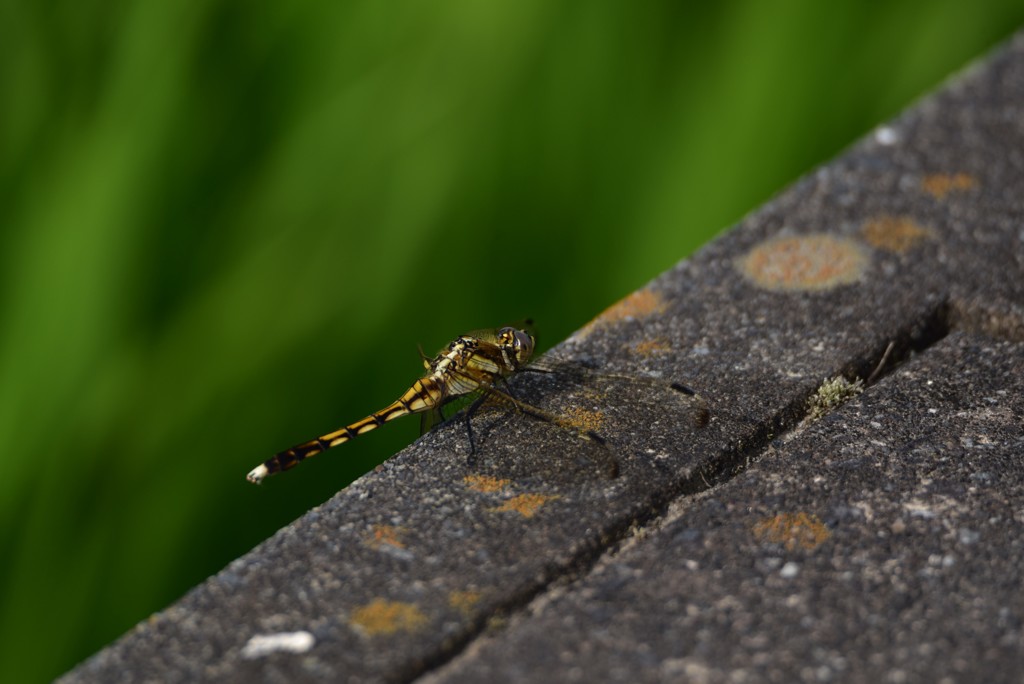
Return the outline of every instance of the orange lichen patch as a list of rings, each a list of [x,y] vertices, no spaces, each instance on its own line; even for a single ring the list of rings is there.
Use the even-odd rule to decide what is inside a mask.
[[[633,346],[632,349],[635,353],[641,356],[649,356],[653,354],[664,352],[670,350],[670,345],[667,339],[663,338],[653,338],[653,339],[641,341]]]
[[[663,313],[668,306],[662,294],[649,290],[638,290],[626,298],[619,300],[604,310],[594,319],[594,323],[615,323],[626,318],[640,318],[658,313]]]
[[[594,431],[600,431],[605,422],[605,416],[603,412],[587,410],[576,406],[574,406],[561,411],[561,417],[564,424],[577,429],[585,431],[589,430]]]
[[[490,509],[493,512],[515,512],[527,518],[533,517],[547,502],[561,497],[557,495],[527,494],[522,494],[506,500],[501,506]]]
[[[450,607],[457,610],[465,616],[469,615],[474,607],[482,597],[482,592],[473,590],[465,591],[453,591],[449,593],[448,602]]]
[[[600,402],[607,398],[607,392],[596,387],[589,386],[587,387],[582,387],[577,393],[577,401],[584,402]],[[607,377],[615,377],[614,375],[610,375]]]
[[[632,293],[606,309],[582,328],[578,335],[583,337],[588,336],[598,325],[609,325],[630,318],[642,318],[656,314],[663,313],[667,308],[667,303],[661,293],[648,289],[642,289]]]
[[[415,631],[426,623],[427,618],[414,603],[389,601],[382,599],[376,599],[371,602],[354,610],[348,622],[370,636],[393,634],[400,631],[405,632]]]
[[[781,513],[771,518],[765,519],[755,525],[753,529],[754,535],[763,541],[782,544],[789,550],[793,550],[798,547],[807,550],[813,550],[830,538],[830,531],[816,515],[802,513]]]
[[[662,294],[649,289],[642,289],[632,293],[607,309],[598,316],[597,320],[604,323],[616,322],[628,318],[640,318],[665,312],[667,305]]]
[[[503,490],[510,484],[510,480],[504,479],[500,479],[488,476],[476,475],[468,475],[463,478],[463,482],[472,490],[483,493],[495,493]]]
[[[942,199],[949,193],[953,191],[958,191],[971,189],[977,186],[977,180],[972,176],[968,174],[960,172],[955,174],[931,174],[924,177],[921,182],[921,186],[923,190],[938,199]]]
[[[375,549],[379,549],[384,545],[389,545],[396,548],[405,548],[405,545],[401,538],[406,532],[406,528],[389,525],[378,524],[373,527],[370,533],[363,543]]]
[[[854,282],[863,274],[869,263],[869,255],[864,247],[852,239],[820,233],[800,236],[771,238],[761,243],[736,262],[738,270],[756,285],[769,290],[786,291],[819,291]]]
[[[861,232],[866,242],[877,249],[898,253],[905,253],[924,239],[933,237],[933,232],[928,228],[922,226],[909,217],[882,215],[869,220],[863,225]]]

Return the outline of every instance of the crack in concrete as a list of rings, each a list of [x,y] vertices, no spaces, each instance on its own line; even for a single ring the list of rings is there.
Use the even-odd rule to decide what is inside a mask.
[[[800,429],[808,414],[809,393],[796,396],[780,411],[759,426],[752,437],[739,444],[729,445],[715,458],[654,498],[646,512],[614,526],[595,544],[589,544],[562,567],[547,567],[543,579],[529,590],[507,601],[486,618],[478,621],[459,638],[450,641],[432,658],[400,681],[417,681],[427,684],[441,679],[446,668],[460,658],[471,656],[489,634],[508,627],[535,614],[567,589],[592,573],[597,567],[642,541],[648,534],[682,514],[682,509],[672,512],[672,507],[705,494],[733,479],[774,449],[779,440]],[[949,300],[945,299],[931,311],[901,328],[891,339],[862,357],[853,359],[842,367],[840,376],[869,379],[864,383],[865,391],[890,375],[908,359],[936,344],[950,333],[952,317]]]

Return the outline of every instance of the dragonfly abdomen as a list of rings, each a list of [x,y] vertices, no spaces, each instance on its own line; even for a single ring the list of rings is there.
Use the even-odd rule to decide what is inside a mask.
[[[258,484],[268,475],[287,470],[297,465],[305,459],[316,455],[346,442],[402,416],[434,409],[444,401],[446,394],[445,384],[432,375],[418,380],[397,400],[388,406],[356,422],[307,442],[278,453],[248,473],[246,478],[251,482]]]

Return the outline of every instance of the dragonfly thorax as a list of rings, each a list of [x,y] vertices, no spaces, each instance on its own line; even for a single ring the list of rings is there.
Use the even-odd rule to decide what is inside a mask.
[[[460,336],[454,340],[436,356],[432,359],[428,367],[433,373],[446,373],[453,369],[458,370],[464,368],[468,360],[475,352],[479,342],[474,338],[469,336]]]

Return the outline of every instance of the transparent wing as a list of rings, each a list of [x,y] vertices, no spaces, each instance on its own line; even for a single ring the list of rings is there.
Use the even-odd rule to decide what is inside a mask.
[[[454,370],[453,374],[468,382],[476,382],[478,389],[474,392],[459,398],[460,402],[472,397],[472,402],[466,410],[458,415],[464,422],[470,443],[471,459],[475,452],[476,444],[473,437],[474,432],[470,422],[475,414],[481,410],[495,409],[525,414],[531,418],[559,428],[594,446],[594,449],[585,450],[586,455],[600,466],[607,477],[612,478],[618,476],[618,461],[605,439],[585,422],[572,415],[564,415],[547,410],[521,400],[503,378],[497,378],[500,385],[490,382],[485,383]]]
[[[444,422],[445,417],[441,406],[434,409],[421,413],[420,424],[420,437]]]
[[[645,376],[603,372],[583,363],[545,358],[539,358],[521,369],[520,373],[548,374],[569,380],[577,384],[586,386],[603,381],[649,387],[653,387],[659,391],[670,390],[686,400],[690,405],[693,423],[698,427],[704,426],[710,418],[706,401],[695,390],[681,383]]]

